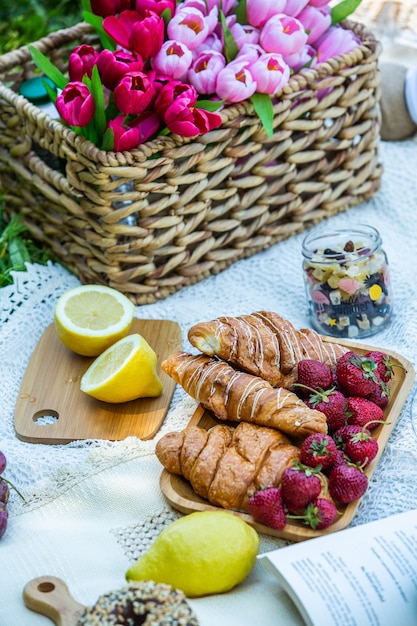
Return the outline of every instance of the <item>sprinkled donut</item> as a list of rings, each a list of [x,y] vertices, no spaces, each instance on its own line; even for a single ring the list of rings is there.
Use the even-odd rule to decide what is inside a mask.
[[[118,590],[108,592],[99,597],[94,606],[86,609],[78,621],[76,626],[115,626],[119,625],[130,626],[198,626],[198,621],[193,611],[187,602],[183,593],[165,584],[158,584],[152,581],[141,581],[122,588]]]

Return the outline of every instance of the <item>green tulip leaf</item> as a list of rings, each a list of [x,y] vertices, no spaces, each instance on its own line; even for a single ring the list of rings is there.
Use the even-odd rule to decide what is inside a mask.
[[[228,63],[235,59],[239,51],[239,49],[233,36],[230,30],[227,25],[225,15],[221,10],[220,15],[221,23],[223,32],[224,40],[225,56]]]
[[[208,100],[197,100],[196,105],[197,108],[203,109],[211,112],[215,112],[216,111],[222,107],[225,101],[223,100],[214,101]]]
[[[237,19],[237,22],[243,25],[247,24],[247,5],[246,0],[238,0],[238,5],[235,10],[235,14]]]
[[[361,4],[362,0],[343,0],[336,5],[332,7],[331,11],[332,25],[342,22],[344,20],[354,12],[358,7]]]
[[[103,136],[102,144],[101,148],[105,151],[115,150],[114,149],[114,133],[113,129],[109,128],[107,128]]]
[[[113,51],[116,50],[116,44],[114,40],[105,32],[102,25],[103,21],[102,17],[96,15],[89,11],[83,11],[82,14],[84,21],[91,25],[95,30],[99,36],[102,47]]]
[[[28,47],[34,61],[38,68],[60,89],[64,89],[68,82],[68,80],[60,70],[53,65],[51,61],[45,55],[32,45],[29,45]]]
[[[270,138],[273,134],[273,125],[274,113],[271,99],[268,94],[254,93],[250,98],[256,113],[258,116],[262,124],[265,131]]]
[[[94,65],[92,70],[91,85],[91,90],[95,104],[94,122],[97,134],[100,138],[104,133],[107,125],[104,96],[104,91],[97,65]]]

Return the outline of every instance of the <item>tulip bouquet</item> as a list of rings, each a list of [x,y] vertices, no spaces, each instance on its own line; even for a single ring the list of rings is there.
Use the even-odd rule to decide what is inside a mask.
[[[68,59],[68,79],[35,47],[31,46],[32,57],[38,66],[56,85],[59,93],[44,82],[63,122],[104,150],[129,151],[157,135],[171,133],[185,137],[194,137],[219,127],[223,121],[219,111],[230,104],[250,100],[268,135],[272,135],[273,103],[288,82],[292,73],[314,66],[338,55],[349,52],[361,43],[352,31],[341,27],[339,23],[354,11],[362,0],[344,0],[333,7],[330,0],[83,0],[83,18],[95,28],[100,38],[101,50],[84,43],[73,50]]]

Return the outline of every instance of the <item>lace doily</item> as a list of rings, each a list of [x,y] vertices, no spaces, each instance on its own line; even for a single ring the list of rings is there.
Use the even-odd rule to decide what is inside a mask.
[[[184,428],[197,404],[177,387],[163,427],[152,441],[141,441],[133,437],[115,442],[98,440],[78,441],[65,445],[33,444],[21,441],[16,437],[13,424],[14,408],[22,377],[31,355],[43,331],[52,321],[55,302],[59,295],[80,282],[63,267],[51,263],[46,266],[29,265],[27,272],[14,273],[14,284],[0,290],[0,353],[2,357],[3,386],[0,396],[0,446],[8,460],[6,477],[16,485],[25,497],[25,503],[12,491],[10,505],[10,518],[42,506],[73,485],[92,475],[135,458],[153,454],[156,441],[166,432]],[[182,331],[184,349],[192,349],[187,342],[187,330],[193,323],[223,315],[239,315],[262,309],[275,310],[301,328],[309,325],[301,269],[301,244],[304,234],[300,234],[250,258],[238,262],[224,272],[182,290],[157,303],[136,308],[136,317],[146,319],[172,319],[178,322]],[[329,219],[332,227],[346,227],[353,222],[369,223],[379,229],[390,262],[394,296],[394,318],[391,325],[366,343],[396,351],[414,363],[417,356],[417,287],[415,281],[415,247],[414,234],[417,230],[417,212],[414,208],[417,191],[415,168],[417,157],[417,141],[381,145],[381,155],[385,170],[381,190],[370,201]],[[407,400],[353,523],[358,524],[417,506],[417,494],[414,485],[417,474],[417,441],[410,419],[411,394]],[[146,541],[146,531],[125,530],[138,536],[128,550],[135,550]],[[172,512],[168,507],[167,512],[161,511],[161,523],[170,523]],[[116,530],[122,540],[123,530]],[[319,224],[313,228],[323,228],[326,224]]]

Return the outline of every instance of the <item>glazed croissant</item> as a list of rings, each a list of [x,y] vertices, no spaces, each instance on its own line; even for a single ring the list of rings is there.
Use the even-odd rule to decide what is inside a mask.
[[[247,509],[247,499],[260,487],[278,486],[285,468],[295,460],[299,460],[299,449],[290,443],[286,436],[275,430],[242,422],[235,429],[219,423],[208,430],[194,426],[189,427],[182,431],[168,433],[157,442],[155,451],[158,459],[165,468],[172,473],[181,475],[188,480],[196,493],[214,505],[229,509]]]
[[[264,379],[235,369],[224,361],[204,355],[194,355],[183,352],[177,352],[166,359],[162,364],[162,369],[172,378],[185,389],[188,394],[198,401],[206,408],[212,411],[218,419],[236,422],[244,421],[277,429],[293,437],[303,437],[316,432],[327,432],[327,424],[325,415],[318,411],[311,409],[294,393],[283,388],[274,388]]]
[[[297,366],[299,361],[305,359],[315,359],[334,366],[338,358],[349,349],[332,342],[324,342],[319,334],[309,329],[297,330],[291,322],[272,312],[261,311],[252,314],[235,317],[221,317],[212,321],[199,323],[189,329],[188,338],[191,344],[201,352],[210,356],[216,356],[235,365],[241,369],[266,380],[274,387],[282,387],[290,389],[297,377]]]

